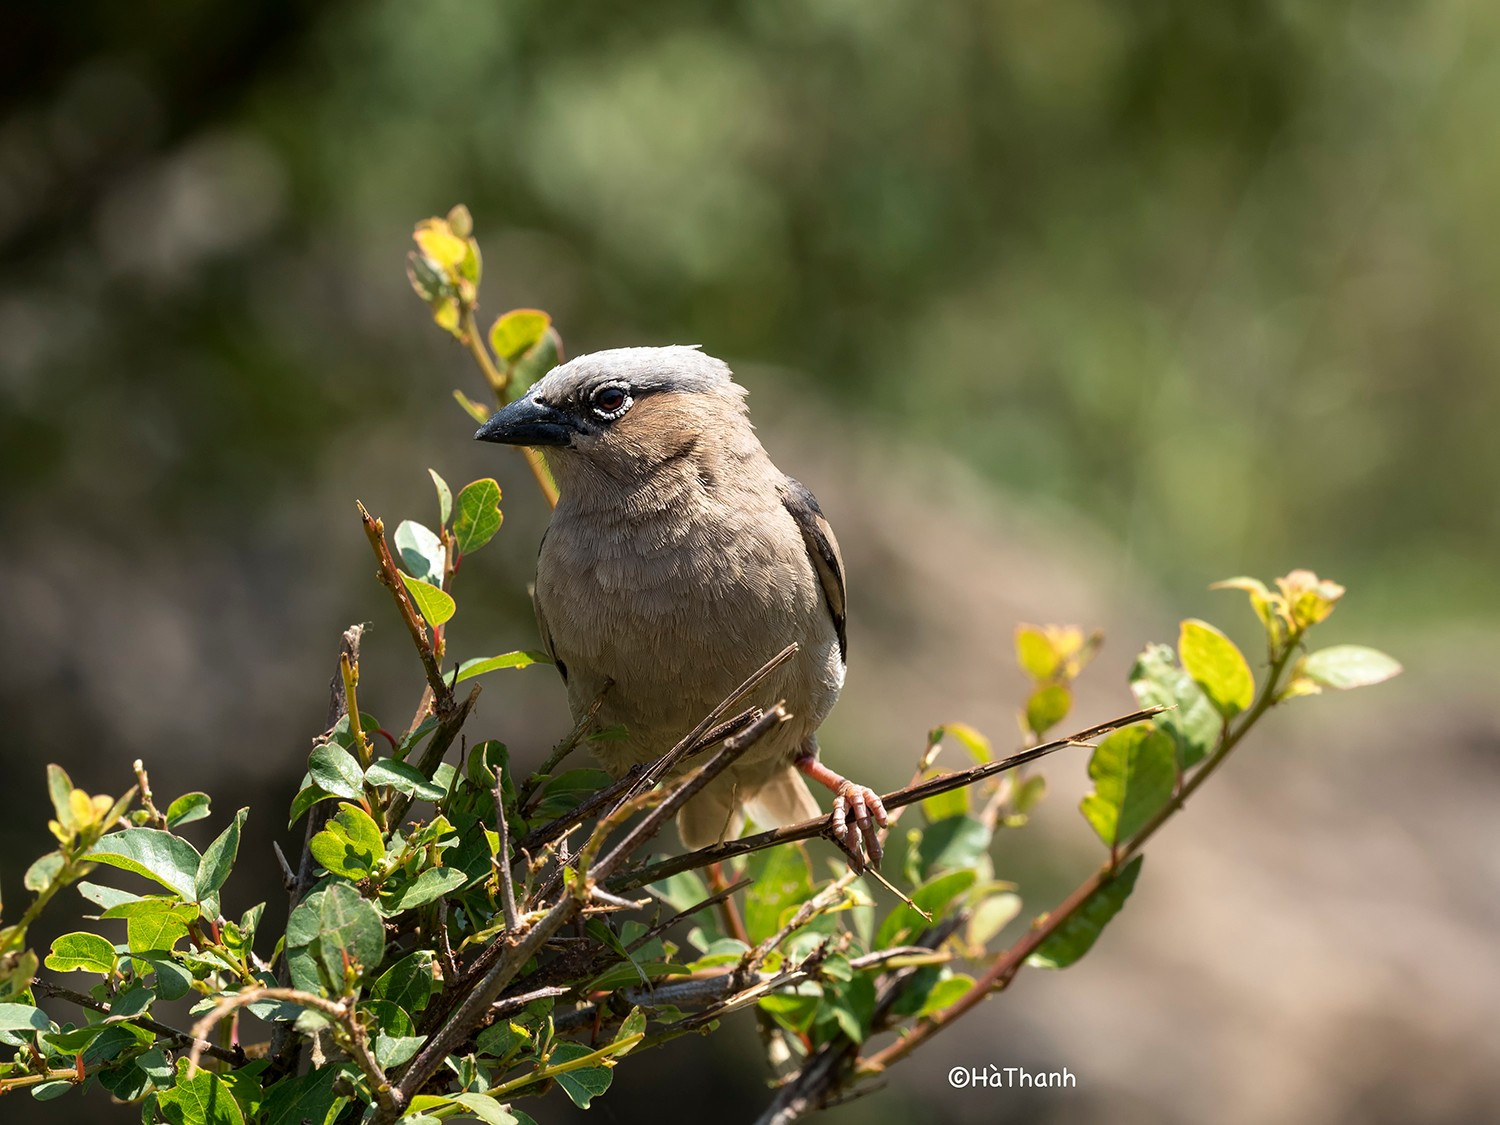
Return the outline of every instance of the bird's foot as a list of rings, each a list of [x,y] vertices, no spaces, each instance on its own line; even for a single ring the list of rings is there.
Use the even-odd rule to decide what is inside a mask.
[[[866,865],[879,869],[883,854],[880,833],[888,824],[887,812],[879,795],[869,787],[856,784],[836,773],[811,756],[798,758],[796,765],[805,775],[832,790],[835,795],[830,825],[832,836],[849,858],[855,871],[863,871]]]
[[[871,867],[878,868],[884,855],[879,832],[888,825],[887,813],[879,795],[869,788],[844,779],[836,791],[832,815],[833,834],[846,852],[857,859],[856,868],[861,870],[865,859]]]

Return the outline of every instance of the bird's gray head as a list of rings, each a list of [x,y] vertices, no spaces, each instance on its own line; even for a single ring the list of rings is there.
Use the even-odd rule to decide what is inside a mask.
[[[476,432],[476,439],[515,445],[554,448],[559,454],[576,453],[597,461],[665,459],[710,428],[747,428],[742,388],[733,381],[729,366],[689,345],[614,349],[583,355],[553,369],[523,396],[497,412]]]

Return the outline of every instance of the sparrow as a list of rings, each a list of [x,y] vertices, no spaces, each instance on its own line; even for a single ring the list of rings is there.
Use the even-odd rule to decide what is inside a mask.
[[[624,736],[592,742],[597,759],[615,777],[668,751],[754,672],[792,641],[798,650],[760,685],[748,701],[765,709],[783,700],[792,718],[774,728],[681,809],[676,821],[683,846],[693,850],[739,835],[747,814],[760,827],[778,826],[822,816],[804,777],[833,790],[832,831],[854,861],[878,864],[887,812],[876,793],[821,764],[816,732],[831,710],[846,679],[846,576],[837,539],[811,491],[776,468],[754,432],[741,388],[726,364],[689,345],[614,349],[579,356],[553,369],[479,428],[476,439],[543,449],[561,494],[538,553],[534,601],[541,641],[565,682],[571,713],[580,723],[597,702],[594,729],[622,725]]]

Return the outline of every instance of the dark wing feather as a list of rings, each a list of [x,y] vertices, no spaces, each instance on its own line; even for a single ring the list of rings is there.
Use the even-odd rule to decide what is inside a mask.
[[[815,497],[804,485],[789,476],[784,478],[780,493],[783,504],[799,528],[810,560],[822,587],[825,599],[836,629],[841,657],[847,664],[846,613],[846,584],[844,567],[836,538]]]
[[[549,629],[538,595],[534,586],[532,592],[533,605],[540,637],[544,650],[553,661],[565,684],[569,675],[566,666],[557,659]],[[546,537],[545,530],[540,542],[544,544]],[[541,544],[539,544],[538,553],[539,558],[541,553]]]

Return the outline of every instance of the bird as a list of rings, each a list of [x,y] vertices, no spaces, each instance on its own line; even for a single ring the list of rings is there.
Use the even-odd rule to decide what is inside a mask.
[[[693,345],[618,348],[581,355],[555,367],[490,418],[475,434],[477,440],[543,449],[560,495],[539,547],[533,600],[542,644],[565,682],[570,712],[580,724],[593,710],[593,728],[623,727],[624,735],[593,741],[594,755],[614,778],[667,752],[755,671],[792,641],[798,650],[762,683],[750,700],[765,709],[782,700],[792,718],[772,729],[679,810],[676,827],[684,847],[695,850],[740,835],[747,815],[760,827],[782,826],[823,815],[804,778],[834,792],[831,829],[854,866],[879,865],[887,812],[878,794],[822,764],[816,734],[843,688],[847,666],[845,570],[836,537],[812,492],[775,466],[752,428],[745,397],[727,364]]]

